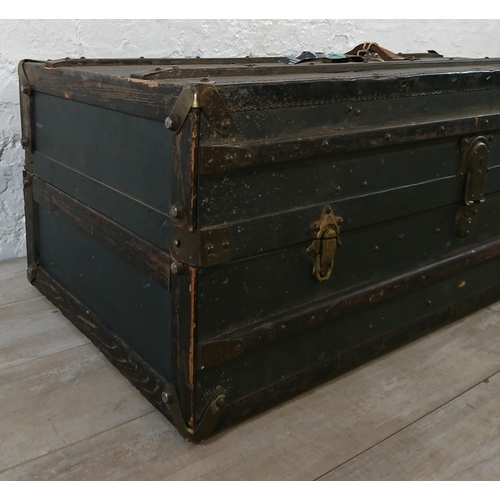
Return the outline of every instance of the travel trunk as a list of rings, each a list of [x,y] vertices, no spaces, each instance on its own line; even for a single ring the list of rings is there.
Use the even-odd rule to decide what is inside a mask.
[[[29,280],[103,352],[120,372],[188,439],[196,441],[423,334],[500,299],[500,59],[450,59],[433,53],[402,56],[388,62],[320,59],[289,65],[276,58],[212,59],[78,59],[20,62],[23,145],[26,151],[25,192]]]

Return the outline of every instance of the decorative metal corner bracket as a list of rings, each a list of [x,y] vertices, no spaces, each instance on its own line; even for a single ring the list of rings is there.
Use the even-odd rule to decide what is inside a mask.
[[[179,133],[189,113],[192,108],[201,108],[210,123],[217,133],[224,137],[230,136],[233,132],[235,127],[235,122],[232,114],[214,85],[208,84],[191,84],[183,89],[169,115],[165,121],[165,127],[175,134]]]
[[[464,204],[460,207],[455,220],[455,232],[457,237],[464,238],[472,232],[476,224],[479,205],[485,202],[485,194],[486,177],[489,170],[490,156],[490,152],[489,143],[493,140],[492,136],[485,136],[479,135],[474,137],[462,139],[462,160],[461,165],[457,173],[457,178],[460,182],[465,179]]]
[[[231,233],[229,228],[224,226],[220,226],[198,230],[193,232],[182,226],[176,225],[173,230],[170,243],[170,256],[176,261],[193,266],[200,267],[209,267],[215,265],[222,264],[230,261],[233,251],[233,243]]]
[[[174,387],[169,383],[162,395],[162,400],[166,405],[176,428],[184,439],[195,443],[200,442],[207,438],[211,434],[227,403],[227,394],[226,390],[222,389],[215,392],[196,427],[191,427],[187,425],[181,411],[177,394]]]

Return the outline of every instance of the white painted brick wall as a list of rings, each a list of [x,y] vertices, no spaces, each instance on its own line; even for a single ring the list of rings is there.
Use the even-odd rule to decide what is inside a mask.
[[[20,145],[20,126],[17,75],[17,62],[24,58],[42,59],[67,57],[133,57],[144,56],[189,57],[286,55],[304,50],[318,50],[344,52],[364,41],[374,41],[396,52],[421,52],[432,48],[447,56],[482,57],[500,57],[500,22],[496,20],[422,20],[318,20],[308,21],[286,20],[88,20],[0,20],[0,261],[25,254],[25,245],[22,188],[23,151]]]

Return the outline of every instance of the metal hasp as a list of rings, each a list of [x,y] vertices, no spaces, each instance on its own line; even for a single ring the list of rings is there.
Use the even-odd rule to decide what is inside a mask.
[[[490,152],[488,143],[492,141],[492,136],[477,136],[472,138],[466,138],[462,140],[462,160],[460,168],[457,174],[458,180],[465,180],[464,205],[460,207],[456,217],[455,230],[457,237],[463,238],[469,235],[473,230],[476,223],[478,211],[478,206],[486,200],[484,196],[486,177],[489,167]]]
[[[168,383],[166,389],[162,394],[162,400],[166,405],[176,428],[184,439],[195,443],[200,442],[207,438],[212,432],[223,411],[227,404],[227,395],[224,389],[215,392],[210,401],[198,424],[194,428],[187,425],[181,411],[177,394],[174,387]]]
[[[331,206],[325,206],[320,219],[311,225],[311,230],[316,237],[311,244],[305,251],[314,261],[313,274],[319,282],[327,280],[331,277],[333,269],[335,256],[337,249],[340,245],[339,235],[342,222],[342,218],[335,215]]]

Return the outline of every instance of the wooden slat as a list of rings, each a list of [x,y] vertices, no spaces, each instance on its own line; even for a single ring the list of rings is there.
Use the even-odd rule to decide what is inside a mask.
[[[41,294],[33,287],[29,283],[26,276],[26,268],[27,270],[26,258],[20,258],[7,261],[0,262],[0,306],[30,298],[38,297]]]
[[[65,318],[42,296],[20,301],[0,307],[0,369],[11,367],[85,344],[89,342],[86,337],[82,334]]]
[[[494,310],[495,311],[499,311],[500,313],[500,302],[497,302],[497,303],[490,306],[490,308]]]
[[[153,408],[133,390],[123,378],[91,344],[78,347],[30,362],[0,370],[0,441],[1,445],[0,460],[0,472],[102,432],[151,412]]]
[[[500,473],[500,374],[496,374],[436,411],[324,476],[322,480],[443,480],[499,480]]]
[[[52,424],[66,428],[66,447],[0,474],[0,479],[217,479],[221,480],[262,479],[316,479],[433,411],[500,370],[500,313],[486,309],[366,365],[266,413],[222,433],[200,446],[184,442],[172,426],[156,412],[85,440],[81,427],[88,429],[89,422],[114,416],[117,425],[124,422],[140,398],[134,390],[125,386],[113,390],[114,372],[98,363],[93,373],[86,370],[77,387],[69,374],[45,390],[45,398],[20,403],[2,419],[12,423],[17,415],[25,419],[42,402],[46,412],[21,423],[9,424],[11,432],[29,427],[36,420],[53,439],[57,437],[48,426],[47,399],[51,398]],[[81,365],[81,353],[92,356],[85,346],[68,352],[74,354],[74,360],[53,360],[61,365],[57,373],[65,373],[64,366]],[[17,447],[28,446],[30,435],[17,438]],[[115,412],[116,398],[127,399],[127,405]],[[98,406],[95,397],[99,391],[105,391]],[[29,378],[22,373],[17,375],[21,384]],[[60,441],[51,444],[52,451],[62,446]],[[75,402],[75,391],[81,391],[82,397]],[[30,445],[32,449],[40,449],[40,441]],[[79,434],[81,441],[73,445],[75,434]],[[30,385],[36,387],[41,375]],[[12,392],[11,385],[0,390]],[[57,369],[45,367],[44,373]]]

